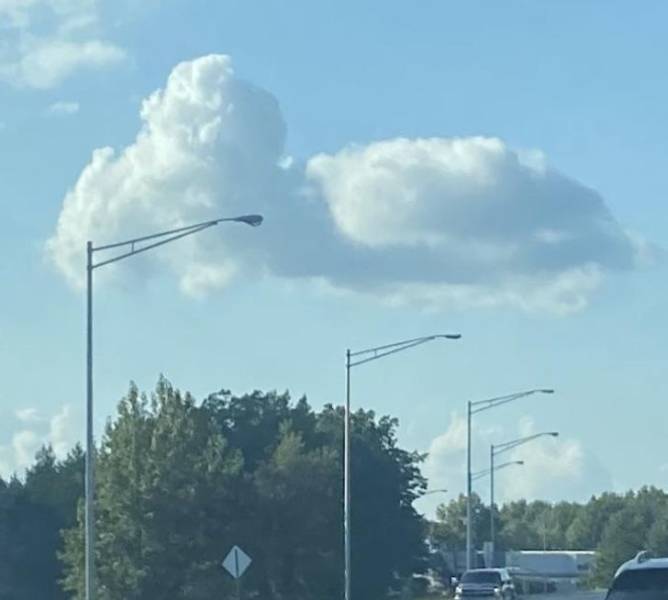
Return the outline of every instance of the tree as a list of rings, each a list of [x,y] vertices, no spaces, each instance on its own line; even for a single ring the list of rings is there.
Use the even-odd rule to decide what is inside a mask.
[[[578,517],[583,508],[580,504],[569,502],[559,502],[552,506],[549,506],[541,518],[541,524],[545,529],[545,542],[548,550],[554,550],[570,548],[567,538],[567,533],[571,525]]]
[[[97,533],[96,556],[99,597],[105,600],[152,598],[205,598],[228,585],[219,566],[227,531],[232,520],[228,498],[240,473],[241,458],[230,450],[212,423],[195,406],[193,399],[176,391],[162,379],[150,401],[132,386],[128,395],[120,404],[118,420],[108,425],[98,460]],[[68,570],[65,587],[78,598],[82,598],[82,522],[68,533],[65,560]]]
[[[595,564],[594,571],[592,575],[593,582],[598,585],[607,586],[618,567],[624,562],[630,559],[643,549],[649,525],[645,516],[633,506],[629,505],[612,516],[604,529]]]
[[[35,598],[65,599],[66,595],[58,584],[62,574],[62,566],[58,560],[58,553],[62,547],[61,530],[75,524],[77,502],[82,493],[83,455],[79,447],[75,448],[64,461],[58,462],[51,447],[43,447],[37,454],[35,463],[26,473],[23,482],[15,477],[8,482],[0,481],[0,556],[0,597],[15,600],[27,600]]]
[[[580,510],[566,531],[566,541],[567,547],[577,550],[591,550],[597,548],[600,544],[604,529],[613,515],[623,509],[625,505],[625,498],[613,493],[605,493],[598,497],[592,497],[588,503]]]
[[[352,432],[352,472],[351,483],[354,502],[351,509],[353,590],[354,597],[377,600],[384,598],[388,589],[400,589],[403,581],[416,573],[424,572],[427,565],[427,551],[423,533],[425,525],[413,506],[413,502],[426,488],[426,481],[418,469],[425,456],[398,448],[396,436],[397,420],[386,417],[376,420],[374,412],[361,410],[354,414]],[[338,432],[342,429],[343,411],[337,411],[341,425]]]
[[[342,510],[342,451],[343,411],[329,406],[315,414],[304,398],[293,404],[287,394],[255,392],[238,398],[224,391],[210,396],[200,405],[162,379],[150,398],[140,394],[134,385],[120,404],[117,418],[108,425],[98,457],[97,534],[97,561],[100,600],[135,600],[147,598],[202,599],[231,593],[232,581],[219,564],[235,543],[253,557],[253,563],[244,579],[244,589],[264,600],[335,600],[341,597],[343,545]],[[424,566],[423,522],[411,505],[426,485],[418,469],[423,456],[400,449],[396,439],[397,421],[360,410],[353,418],[353,543],[354,593],[370,600],[382,600],[387,592]],[[66,588],[76,598],[82,598],[83,566],[83,522],[80,514],[78,525],[66,533]]]
[[[668,556],[668,510],[664,507],[658,512],[655,520],[651,526],[647,536],[647,549],[657,556]]]
[[[499,532],[500,544],[502,548],[515,550],[522,549],[535,549],[542,548],[543,542],[544,516],[549,507],[544,503],[528,503],[525,499],[505,504],[501,510],[501,526]]]
[[[599,585],[607,585],[617,569],[622,563],[634,557],[640,551],[655,548],[661,552],[666,546],[666,533],[665,518],[668,513],[668,496],[665,492],[654,487],[643,487],[637,493],[629,492],[622,498],[623,508],[612,515],[605,526],[600,541],[592,580]]]
[[[437,520],[432,529],[432,538],[435,544],[449,550],[462,550],[466,548],[466,532],[467,510],[466,495],[461,495],[457,498],[452,500],[447,504],[441,504],[437,509]],[[483,503],[479,496],[474,493],[471,500],[472,518],[472,535],[476,546],[489,539],[490,535],[489,524],[489,510]]]
[[[301,435],[293,431],[286,425],[271,459],[260,466],[253,477],[257,495],[256,522],[253,550],[261,576],[256,568],[255,579],[259,582],[267,582],[267,597],[299,600],[303,598],[336,598],[340,588],[339,583],[342,561],[338,545],[334,543],[340,530],[339,523],[331,516],[340,514],[341,487],[338,480],[340,475],[339,464],[336,453],[329,448],[307,449]]]

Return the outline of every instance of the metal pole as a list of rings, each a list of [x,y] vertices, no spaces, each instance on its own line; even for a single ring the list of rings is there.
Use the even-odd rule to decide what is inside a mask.
[[[347,349],[346,358],[346,398],[345,413],[344,436],[344,525],[345,567],[344,574],[345,600],[351,600],[351,516],[350,512],[351,498],[351,476],[350,427],[350,383],[351,361],[351,351]]]
[[[545,553],[547,549],[547,517],[545,513],[544,517],[543,540],[543,552]],[[544,593],[548,593],[548,580],[547,573],[544,573]]]
[[[95,454],[93,431],[93,323],[93,265],[92,261],[93,251],[92,241],[87,243],[87,375],[86,390],[87,394],[86,407],[86,445],[85,468],[85,600],[95,600],[95,575],[94,552],[95,526],[94,511],[94,496],[95,492],[94,469]]]
[[[466,542],[466,569],[470,571],[471,567],[472,533],[472,522],[471,524],[472,514],[471,498],[472,490],[471,457],[471,429],[472,407],[472,402],[468,401],[467,428],[467,513]]]
[[[494,486],[494,445],[490,445],[490,450],[490,538],[492,550],[492,562],[491,566],[494,567],[495,557],[495,509]]]

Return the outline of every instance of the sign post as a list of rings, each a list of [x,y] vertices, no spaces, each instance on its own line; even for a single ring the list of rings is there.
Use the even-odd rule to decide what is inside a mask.
[[[232,576],[236,581],[237,587],[237,599],[242,600],[242,583],[241,578],[250,565],[252,560],[242,549],[235,545],[230,551],[222,564],[222,565]]]

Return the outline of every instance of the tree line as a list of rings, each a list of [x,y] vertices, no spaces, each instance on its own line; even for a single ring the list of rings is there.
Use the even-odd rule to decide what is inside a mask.
[[[286,394],[256,392],[239,397],[222,390],[199,402],[161,378],[152,394],[142,394],[133,384],[104,431],[97,453],[96,562],[100,600],[123,600],[234,597],[234,583],[220,564],[231,547],[237,544],[254,559],[244,581],[245,596],[265,600],[339,600],[342,596],[343,547],[342,480],[343,410],[329,405],[316,412],[304,397],[295,402]],[[432,548],[462,550],[465,546],[465,498],[461,496],[438,508],[436,521],[429,523],[414,509],[414,501],[426,491],[427,483],[419,469],[426,455],[401,449],[397,442],[397,420],[361,410],[352,417],[353,553],[353,594],[360,599],[384,600],[390,592],[405,589],[414,576],[439,565]],[[23,476],[0,481],[0,598],[27,599],[83,600],[84,539],[83,532],[83,451],[77,446],[61,461],[45,446]],[[515,501],[496,508],[497,545],[503,549],[599,550],[591,583],[606,584],[619,564],[646,548],[668,556],[668,494],[650,487],[625,494],[604,493],[584,504]],[[478,544],[489,538],[489,510],[476,495],[473,499],[473,532]]]
[[[520,500],[507,503],[500,507],[495,507],[496,547],[501,550],[596,550],[597,554],[589,584],[593,586],[607,586],[619,565],[632,558],[641,550],[649,550],[658,556],[668,556],[668,495],[664,490],[653,487],[645,487],[640,490],[619,494],[609,492],[593,497],[586,503],[532,501]],[[466,497],[461,496],[438,507],[436,520],[430,524],[430,538],[433,546],[447,550],[460,550],[466,547]],[[478,546],[490,538],[490,508],[475,494],[472,499],[472,518],[473,534]]]
[[[96,533],[96,561],[99,599],[114,600],[234,597],[234,582],[220,565],[231,547],[238,544],[254,560],[243,580],[245,597],[266,600],[340,600],[343,588],[342,437],[344,412],[329,405],[315,412],[304,397],[294,403],[287,394],[257,392],[237,397],[223,390],[199,402],[161,378],[153,394],[141,394],[134,384],[119,404],[115,418],[108,423],[97,454]],[[16,600],[83,598],[84,541],[83,530],[83,452],[77,447],[64,461],[57,461],[51,449],[45,447],[22,479],[14,477],[0,485],[0,597]],[[424,521],[412,505],[427,485],[419,470],[424,456],[399,448],[396,436],[397,420],[358,410],[352,420],[354,508],[353,591],[356,597],[381,600],[389,590],[398,590],[427,566]]]

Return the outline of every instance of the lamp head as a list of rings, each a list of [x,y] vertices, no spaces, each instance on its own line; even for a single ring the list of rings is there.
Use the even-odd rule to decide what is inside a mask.
[[[255,227],[261,225],[264,219],[262,215],[254,214],[249,215],[244,215],[237,217],[233,219],[234,221],[244,223],[250,226]]]

